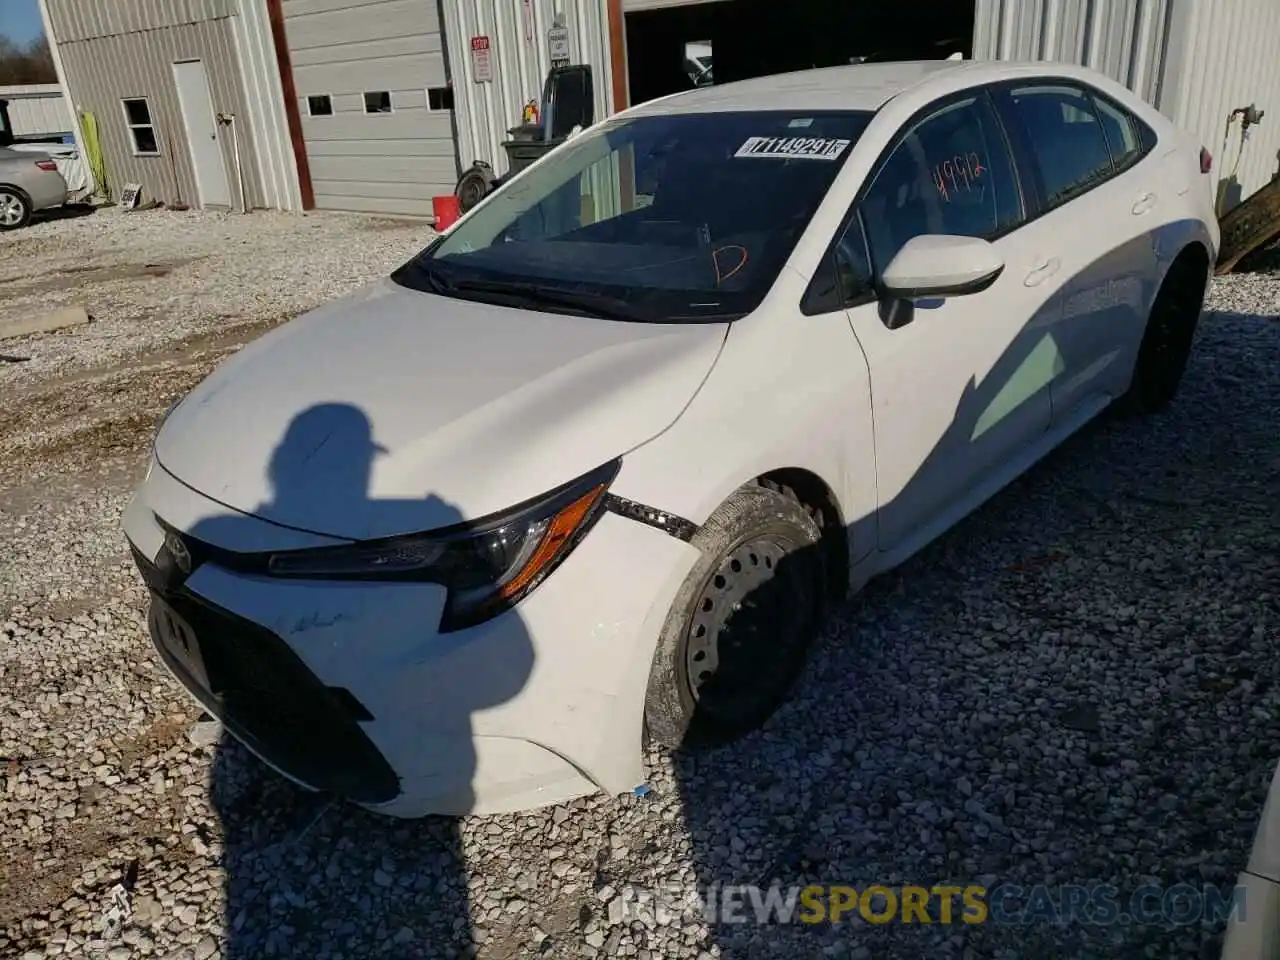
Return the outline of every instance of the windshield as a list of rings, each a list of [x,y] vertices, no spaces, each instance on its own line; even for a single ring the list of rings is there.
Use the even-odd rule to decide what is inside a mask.
[[[403,285],[449,296],[650,321],[730,320],[755,308],[773,283],[871,115],[864,113],[743,112],[635,117],[612,122],[575,138],[552,162],[538,164],[499,189],[466,220],[392,276]]]

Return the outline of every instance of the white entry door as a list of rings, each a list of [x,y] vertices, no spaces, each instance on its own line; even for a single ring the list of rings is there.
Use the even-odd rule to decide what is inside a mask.
[[[198,59],[173,63],[174,78],[198,194],[197,201],[200,206],[231,206],[231,198],[226,169],[218,134],[208,79],[203,62]]]

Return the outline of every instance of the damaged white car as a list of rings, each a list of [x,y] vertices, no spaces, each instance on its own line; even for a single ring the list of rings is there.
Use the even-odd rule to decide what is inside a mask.
[[[158,655],[198,701],[262,759],[298,782],[396,816],[504,811],[632,788],[643,780],[642,739],[673,745],[728,741],[764,723],[792,686],[831,603],[929,543],[1106,408],[1152,413],[1172,401],[1187,361],[1218,241],[1206,151],[1151,108],[1099,74],[1062,65],[942,62],[843,67],[705,88],[632,108],[588,129],[506,183],[394,275],[291,322],[238,353],[172,410],[156,437],[153,464],[126,513],[124,528],[153,597],[150,624]]]

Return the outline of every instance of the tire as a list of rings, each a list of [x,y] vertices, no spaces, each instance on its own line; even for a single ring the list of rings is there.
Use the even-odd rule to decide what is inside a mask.
[[[670,748],[709,746],[731,742],[761,725],[784,700],[804,666],[808,650],[821,625],[826,599],[827,583],[820,515],[806,508],[788,487],[755,484],[739,489],[715,511],[691,542],[703,553],[682,586],[665,623],[651,669],[646,696],[645,727],[648,741]]]
[[[486,166],[476,164],[463,173],[455,188],[455,194],[458,198],[460,213],[465,213],[477,205],[493,188],[493,178],[492,171]]]
[[[1161,412],[1169,406],[1176,396],[1189,359],[1196,329],[1203,306],[1207,263],[1198,263],[1196,256],[1184,254],[1172,266],[1154,300],[1138,353],[1130,386],[1117,405],[1121,413],[1131,416],[1144,416]]]
[[[0,231],[17,229],[26,226],[30,220],[32,211],[30,201],[24,193],[16,188],[7,186],[0,186]]]

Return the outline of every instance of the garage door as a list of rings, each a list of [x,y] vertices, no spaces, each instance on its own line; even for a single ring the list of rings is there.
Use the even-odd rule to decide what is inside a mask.
[[[286,35],[317,209],[429,215],[432,196],[452,192],[458,175],[437,3],[424,0],[285,0],[283,7]]]

